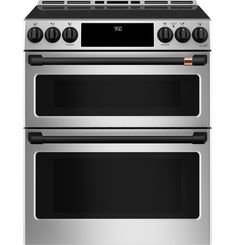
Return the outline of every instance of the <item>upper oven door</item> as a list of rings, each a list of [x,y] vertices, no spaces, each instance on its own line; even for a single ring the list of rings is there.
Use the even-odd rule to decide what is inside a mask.
[[[134,53],[128,52],[96,52],[79,52],[59,52],[35,53],[26,53],[26,127],[102,127],[106,128],[113,127],[201,127],[209,127],[209,53],[198,53],[195,57],[195,53],[173,52],[147,52]],[[191,61],[190,57],[194,57]]]

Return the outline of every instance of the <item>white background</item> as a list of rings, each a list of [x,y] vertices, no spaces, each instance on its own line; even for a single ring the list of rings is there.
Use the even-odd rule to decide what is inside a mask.
[[[36,3],[36,0],[5,0],[0,2],[0,50],[0,129],[0,152],[0,244],[5,245],[13,245],[23,244],[23,168],[24,150],[23,143],[24,137],[23,133],[24,121],[23,117],[24,111],[24,56],[23,52],[24,46],[24,17],[29,13]],[[219,1],[217,0],[199,0],[200,4],[207,13],[212,19],[211,37],[212,43],[212,67],[211,71],[212,77],[211,81],[212,105],[212,205],[212,245],[220,245],[235,244],[235,130],[235,69],[234,34],[235,16],[234,1],[230,0]]]

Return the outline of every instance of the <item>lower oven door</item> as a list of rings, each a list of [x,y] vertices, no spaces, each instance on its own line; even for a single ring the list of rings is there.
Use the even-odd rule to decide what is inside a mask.
[[[102,245],[151,244],[209,244],[210,236],[210,194],[209,131],[175,130],[47,130],[37,131],[27,130],[26,136],[26,244],[73,244]]]
[[[209,52],[200,53],[186,52],[104,52],[71,52],[44,52],[40,53],[30,52],[26,54],[26,127],[65,127],[90,128],[94,127],[103,128],[117,128],[121,127],[132,128],[178,127],[183,128],[188,127],[193,128],[210,126],[209,117]]]

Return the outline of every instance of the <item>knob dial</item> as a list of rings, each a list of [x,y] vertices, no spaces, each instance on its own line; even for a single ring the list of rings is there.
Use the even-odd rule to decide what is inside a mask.
[[[49,28],[46,30],[45,37],[48,42],[52,43],[56,43],[58,40],[59,42],[59,40],[61,36],[61,34],[58,28],[54,27],[50,27],[52,28]]]
[[[30,42],[34,43],[38,43],[42,40],[43,36],[43,32],[40,28],[36,27],[32,27],[34,28],[31,28],[28,32],[27,36]]]
[[[76,41],[78,37],[78,33],[76,29],[72,27],[70,27],[66,28],[63,32],[63,38],[65,42],[72,43]]]
[[[170,42],[173,38],[173,33],[171,29],[167,27],[161,27],[163,28],[159,29],[158,34],[158,38],[162,43],[166,43]]]
[[[205,42],[208,38],[208,33],[206,29],[202,27],[198,27],[194,29],[193,34],[193,38],[196,42],[201,43]]]
[[[191,38],[191,34],[188,28],[184,27],[181,27],[177,29],[175,33],[175,36],[178,42],[182,43],[186,43]]]

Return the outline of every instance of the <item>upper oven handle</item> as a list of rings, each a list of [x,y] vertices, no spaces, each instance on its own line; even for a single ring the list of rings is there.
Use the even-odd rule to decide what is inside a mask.
[[[28,141],[32,144],[103,144],[107,143],[122,144],[140,144],[145,143],[156,144],[205,144],[207,141],[207,132],[196,132],[191,136],[43,136],[41,132],[29,132],[28,135]]]
[[[197,66],[203,66],[207,64],[208,60],[206,55],[195,55],[191,57],[168,57],[146,58],[109,58],[83,58],[69,57],[71,58],[63,57],[65,58],[59,57],[44,57],[41,55],[28,55],[28,63],[33,66],[54,65],[174,65]]]

